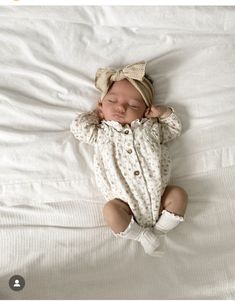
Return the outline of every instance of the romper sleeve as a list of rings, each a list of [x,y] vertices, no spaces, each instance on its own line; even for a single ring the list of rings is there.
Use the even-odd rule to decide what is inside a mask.
[[[72,122],[70,126],[70,130],[76,139],[80,140],[82,142],[90,144],[95,144],[97,140],[98,132],[99,119],[96,112],[94,111],[89,111],[91,112],[82,113],[78,114],[76,118]]]
[[[182,126],[181,122],[179,118],[175,113],[174,109],[172,108],[171,107],[172,112],[168,117],[164,118],[159,118],[160,132],[160,136],[161,144],[163,144],[168,142],[174,139],[178,136],[180,136],[182,130]]]

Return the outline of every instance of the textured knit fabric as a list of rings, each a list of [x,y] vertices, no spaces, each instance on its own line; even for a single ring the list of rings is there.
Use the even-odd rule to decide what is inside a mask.
[[[125,231],[118,233],[113,233],[116,237],[120,237],[126,239],[136,240],[136,241],[140,242],[146,253],[152,256],[157,256],[159,255],[158,250],[160,243],[159,237],[153,232],[151,228],[145,228],[138,225],[135,221],[133,217],[132,218],[129,225],[128,226],[125,230]]]
[[[168,117],[163,119],[153,118],[146,118],[134,120],[130,125],[122,125],[115,121],[105,121],[99,122],[96,112],[81,113],[77,117],[71,124],[71,131],[78,140],[94,145],[95,149],[95,157],[94,164],[97,183],[107,201],[117,198],[128,203],[139,225],[144,226],[154,226],[158,218],[161,197],[169,181],[170,175],[171,163],[166,143],[170,141],[180,134],[181,130],[181,123],[174,111]]]
[[[157,222],[155,226],[155,230],[156,229],[165,233],[166,233],[175,228],[180,223],[184,221],[184,218],[181,216],[176,215],[167,211],[168,210],[163,210],[161,216]]]

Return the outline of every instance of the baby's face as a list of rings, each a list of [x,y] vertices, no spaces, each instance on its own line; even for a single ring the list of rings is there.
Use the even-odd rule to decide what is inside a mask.
[[[103,99],[100,105],[101,111],[102,109],[103,116],[105,120],[112,120],[117,121],[122,124],[129,124],[136,119],[140,119],[144,117],[144,114],[147,108],[147,107],[140,93],[128,80],[125,79],[120,81],[115,82],[109,91]]]

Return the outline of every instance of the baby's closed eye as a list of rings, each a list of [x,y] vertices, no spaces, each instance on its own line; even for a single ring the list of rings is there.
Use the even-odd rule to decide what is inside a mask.
[[[134,102],[135,103],[131,102],[130,101],[129,106],[136,108],[139,108],[140,107],[139,104]]]
[[[138,106],[130,105],[131,108],[135,109],[139,109],[139,107]]]

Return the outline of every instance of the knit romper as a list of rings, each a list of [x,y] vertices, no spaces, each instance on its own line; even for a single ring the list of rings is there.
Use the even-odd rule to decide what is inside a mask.
[[[93,145],[95,150],[94,165],[97,184],[107,201],[117,198],[127,203],[130,207],[138,224],[145,227],[154,226],[158,218],[160,206],[161,197],[170,179],[171,162],[166,144],[181,134],[181,122],[172,108],[172,113],[167,118],[150,118],[136,119],[129,125],[122,125],[116,121],[106,121],[104,120],[100,122],[95,111],[88,112],[79,114],[71,124],[70,129],[76,139],[82,142],[88,143]]]

